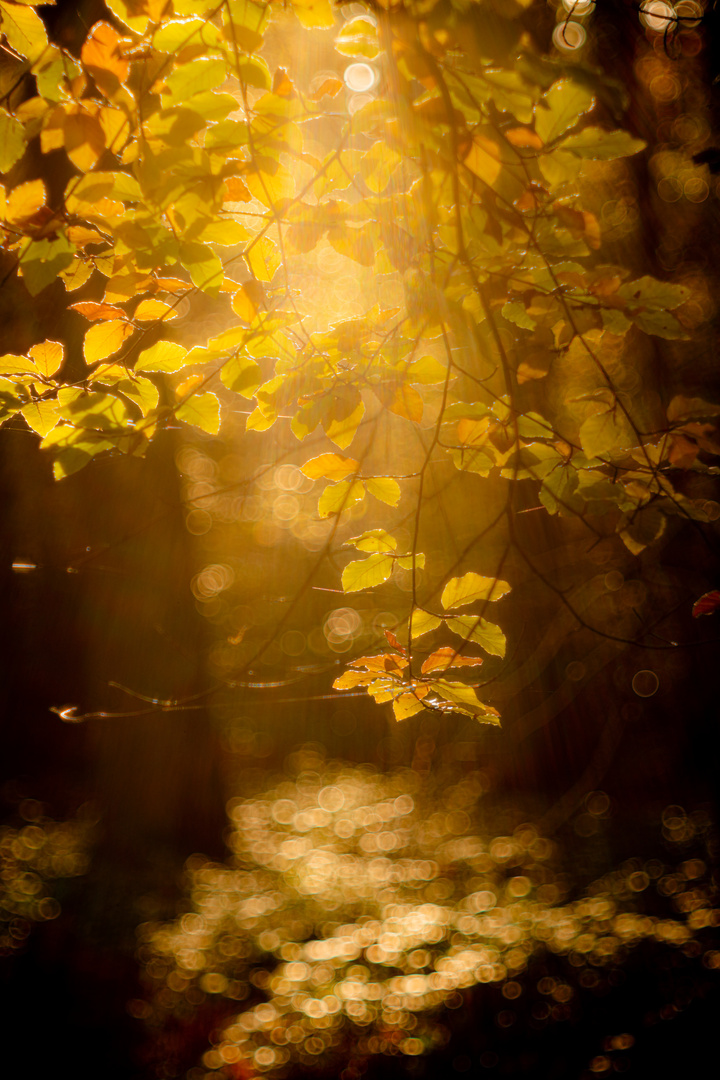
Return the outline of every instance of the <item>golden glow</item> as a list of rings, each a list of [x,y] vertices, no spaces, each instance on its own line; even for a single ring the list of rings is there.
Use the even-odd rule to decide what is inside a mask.
[[[484,774],[475,771],[454,782],[425,782],[411,769],[384,776],[368,767],[326,763],[313,748],[293,755],[299,774],[256,797],[229,801],[231,860],[215,865],[195,855],[187,866],[192,910],[173,923],[143,925],[140,950],[153,1015],[159,1019],[202,994],[246,1002],[217,1032],[202,1064],[224,1076],[228,1065],[244,1061],[261,1073],[282,1076],[291,1066],[331,1065],[350,1032],[358,1053],[417,1055],[444,1044],[448,1031],[436,1016],[437,1007],[458,1007],[463,990],[482,983],[500,984],[508,1004],[530,991],[526,976],[531,962],[549,952],[568,958],[580,986],[593,987],[640,942],[650,938],[670,948],[689,948],[699,927],[720,924],[720,911],[712,908],[706,863],[693,857],[671,870],[658,861],[633,859],[589,886],[580,899],[567,900],[569,886],[558,848],[528,822],[507,835],[487,838],[478,828],[477,806],[485,784]],[[543,975],[534,986],[533,1018],[540,1023],[566,1018],[577,990],[567,981]],[[663,814],[666,835],[685,840],[707,829],[709,821],[672,805]],[[637,898],[652,887],[673,906],[673,915],[646,915],[636,909]],[[594,791],[586,798],[584,816],[595,821],[607,814],[611,803],[605,791]],[[514,1025],[515,1013],[506,1007],[496,1017],[500,1028]],[[621,1033],[607,1051],[630,1048],[634,1036]],[[720,967],[720,954],[709,949],[703,961],[708,968]],[[601,1071],[599,1055],[590,1070]]]

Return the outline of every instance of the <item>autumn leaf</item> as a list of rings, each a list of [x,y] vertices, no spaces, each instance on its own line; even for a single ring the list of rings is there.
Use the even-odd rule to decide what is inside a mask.
[[[720,607],[720,591],[714,590],[702,595],[693,605],[692,612],[693,617],[697,617],[712,614]]]
[[[358,536],[350,538],[346,543],[347,546],[353,546],[358,550],[369,553],[378,552],[383,552],[388,553],[394,551],[397,547],[397,539],[382,529],[375,529],[366,531]]]
[[[469,656],[459,653],[451,646],[444,646],[432,653],[423,663],[421,668],[422,674],[445,670],[451,667],[472,666],[482,665],[483,661],[482,657]]]
[[[110,24],[100,21],[93,26],[82,47],[81,58],[83,63],[93,77],[99,88],[109,97],[113,97],[129,76],[130,64],[123,58],[120,35]]]
[[[505,581],[495,578],[481,576],[471,571],[460,577],[452,578],[444,588],[441,599],[442,607],[446,609],[467,605],[478,600],[497,601],[511,591],[511,586]]]
[[[365,478],[365,485],[368,492],[379,500],[389,505],[394,507],[398,505],[401,494],[401,490],[398,481],[390,477]]]
[[[397,721],[403,720],[421,711],[425,708],[419,694],[414,692],[400,695],[394,699],[392,704],[394,716]]]
[[[316,479],[323,477],[335,481],[342,480],[346,477],[359,471],[359,464],[355,459],[343,457],[337,454],[327,453],[308,460],[301,466],[301,470],[307,478]]]
[[[318,501],[318,515],[322,518],[339,514],[361,501],[365,496],[365,486],[360,480],[344,480],[337,483],[328,485],[323,492]]]
[[[394,563],[392,556],[382,553],[376,553],[370,555],[367,559],[350,562],[344,569],[342,575],[342,585],[344,593],[353,592],[372,587],[382,583],[388,579],[393,571]]]
[[[175,342],[160,340],[149,348],[141,352],[135,364],[135,370],[154,372],[175,372],[182,369],[188,350],[183,346]]]
[[[117,306],[109,304],[90,301],[83,301],[70,305],[70,309],[76,311],[85,318],[91,321],[119,319],[125,318],[126,314],[124,310]]]
[[[434,630],[442,624],[442,618],[420,608],[415,608],[412,613],[410,624],[411,637],[414,639]]]
[[[83,353],[86,363],[91,364],[104,359],[116,353],[134,332],[132,324],[118,320],[110,320],[100,322],[90,328],[85,335],[83,345]]]
[[[57,372],[64,360],[65,350],[61,342],[47,340],[42,343],[31,347],[29,353],[39,372],[46,377],[51,377]]]

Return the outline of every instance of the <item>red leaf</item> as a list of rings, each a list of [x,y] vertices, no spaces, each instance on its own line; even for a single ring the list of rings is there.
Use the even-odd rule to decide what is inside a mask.
[[[697,617],[714,613],[720,606],[720,590],[714,590],[702,595],[693,605],[692,613],[693,617]]]

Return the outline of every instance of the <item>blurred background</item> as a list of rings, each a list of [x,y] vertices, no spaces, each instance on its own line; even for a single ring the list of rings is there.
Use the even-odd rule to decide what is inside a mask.
[[[19,424],[2,428],[0,482],[5,510],[0,542],[4,606],[0,812],[0,965],[8,1077],[38,1068],[38,1044],[79,1077],[341,1076],[533,1075],[551,1078],[668,1074],[713,1060],[720,962],[717,897],[717,617],[693,621],[692,601],[718,584],[715,525],[703,535],[679,520],[638,559],[610,540],[590,546],[579,524],[533,512],[517,516],[519,536],[556,592],[511,558],[505,574],[516,586],[503,612],[510,648],[506,663],[487,661],[488,698],[504,715],[498,730],[461,717],[416,716],[400,725],[365,696],[334,693],[330,684],[347,659],[383,645],[409,587],[401,573],[376,597],[347,608],[332,563],[305,586],[331,528],[315,516],[317,491],[298,469],[297,443],[253,437],[237,414],[216,439],[177,429],[156,440],[146,460],[105,458],[57,485],[33,435]],[[692,286],[697,306],[691,343],[655,341],[636,366],[649,394],[698,393],[717,400],[717,239],[718,42],[715,4],[539,1],[523,16],[539,47],[613,71],[623,93],[602,103],[610,120],[649,141],[645,154],[605,165],[583,195],[601,221],[608,260]],[[36,302],[11,278],[0,289],[0,316],[13,350],[50,335],[79,346],[83,326],[53,286]],[[377,284],[326,245],[297,269],[331,318],[350,317]],[[424,542],[427,550],[458,552],[458,493],[450,474],[438,476]],[[78,50],[88,26],[109,14],[101,3],[40,8],[57,40]],[[565,590],[592,627],[631,638],[637,619],[654,627],[656,649],[625,645],[596,634],[567,612],[558,591]],[[306,83],[335,70],[329,47],[286,63]],[[345,103],[383,88],[357,70],[346,79]],[[188,341],[214,330],[200,309],[185,314]],[[716,482],[692,476],[686,494],[714,503]],[[394,464],[413,467],[413,453],[387,428]],[[500,494],[489,492],[482,507],[463,507],[476,531]],[[282,59],[289,49],[280,32],[274,47]]]

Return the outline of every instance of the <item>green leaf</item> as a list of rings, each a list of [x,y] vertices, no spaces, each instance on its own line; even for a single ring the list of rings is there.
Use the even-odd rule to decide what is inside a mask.
[[[223,364],[220,374],[223,384],[232,391],[248,399],[253,397],[262,380],[262,373],[260,367],[254,359],[243,354],[239,354]]]
[[[648,144],[643,140],[634,138],[627,132],[623,130],[616,130],[608,131],[598,127],[590,126],[563,139],[560,145],[564,151],[569,151],[582,158],[601,160],[612,160],[617,158],[630,156],[645,149]]]
[[[522,328],[532,330],[536,328],[537,324],[534,319],[530,317],[524,305],[518,301],[507,301],[503,307],[501,313],[505,319]]]
[[[445,587],[442,594],[441,603],[445,610],[466,605],[479,600],[497,601],[511,591],[511,586],[505,581],[491,577],[484,577],[473,572],[469,572],[461,577],[452,578]]]
[[[441,625],[443,620],[437,616],[420,608],[415,608],[412,613],[410,624],[411,637],[414,639],[422,636],[434,630]]]
[[[178,419],[195,426],[210,434],[217,434],[220,426],[219,401],[215,394],[208,392],[193,395],[177,409],[175,414]]]
[[[586,88],[568,78],[564,78],[554,83],[536,106],[535,130],[545,144],[552,143],[577,123],[583,115],[594,106],[594,98],[591,92]]]
[[[638,555],[647,547],[663,535],[667,525],[667,515],[653,505],[641,509],[635,513],[623,529],[619,529],[619,534],[625,545],[633,555]]]
[[[210,296],[218,295],[224,276],[223,264],[217,254],[209,247],[204,244],[195,242],[183,242],[178,246],[183,264],[189,273],[193,284]]]
[[[382,529],[372,529],[365,532],[355,537],[349,539],[346,544],[351,545],[364,552],[375,553],[377,552],[386,553],[393,551],[397,548],[397,540],[393,536]]]
[[[322,518],[341,513],[365,498],[365,486],[360,480],[344,480],[338,483],[327,486],[318,500],[318,515]]]
[[[393,507],[397,506],[400,498],[401,492],[400,486],[395,478],[385,477],[371,478],[365,480],[367,491],[379,500]]]
[[[33,240],[25,249],[20,258],[23,280],[30,294],[34,297],[57,280],[60,273],[72,264],[75,254],[75,248],[63,237],[58,237],[54,240],[48,239]]]
[[[579,434],[583,450],[588,456],[605,458],[638,445],[639,437],[632,429],[624,414],[618,408],[590,416],[582,425]]]
[[[465,712],[489,723],[499,724],[499,717],[495,709],[480,702],[473,688],[463,683],[440,679],[430,683],[431,690],[444,699],[460,707],[459,711]]]
[[[22,123],[14,117],[8,114],[5,109],[0,109],[0,173],[8,172],[15,163],[22,155],[25,149],[24,128]]]
[[[386,581],[393,571],[394,563],[392,556],[381,553],[370,554],[368,559],[350,562],[344,569],[342,573],[342,587],[344,592],[353,592],[376,586]]]
[[[190,99],[200,92],[211,90],[225,82],[227,74],[224,60],[217,58],[207,58],[201,57],[193,60],[189,63],[182,64],[175,68],[165,81],[163,103],[165,107],[172,104]]]
[[[187,355],[187,349],[178,343],[165,340],[160,340],[149,348],[141,352],[135,365],[135,370],[139,371],[160,372],[177,372],[185,366],[185,359]]]
[[[507,639],[499,627],[482,618],[470,615],[446,617],[445,624],[451,631],[459,635],[464,640],[473,642],[479,645],[489,654],[504,657]]]

